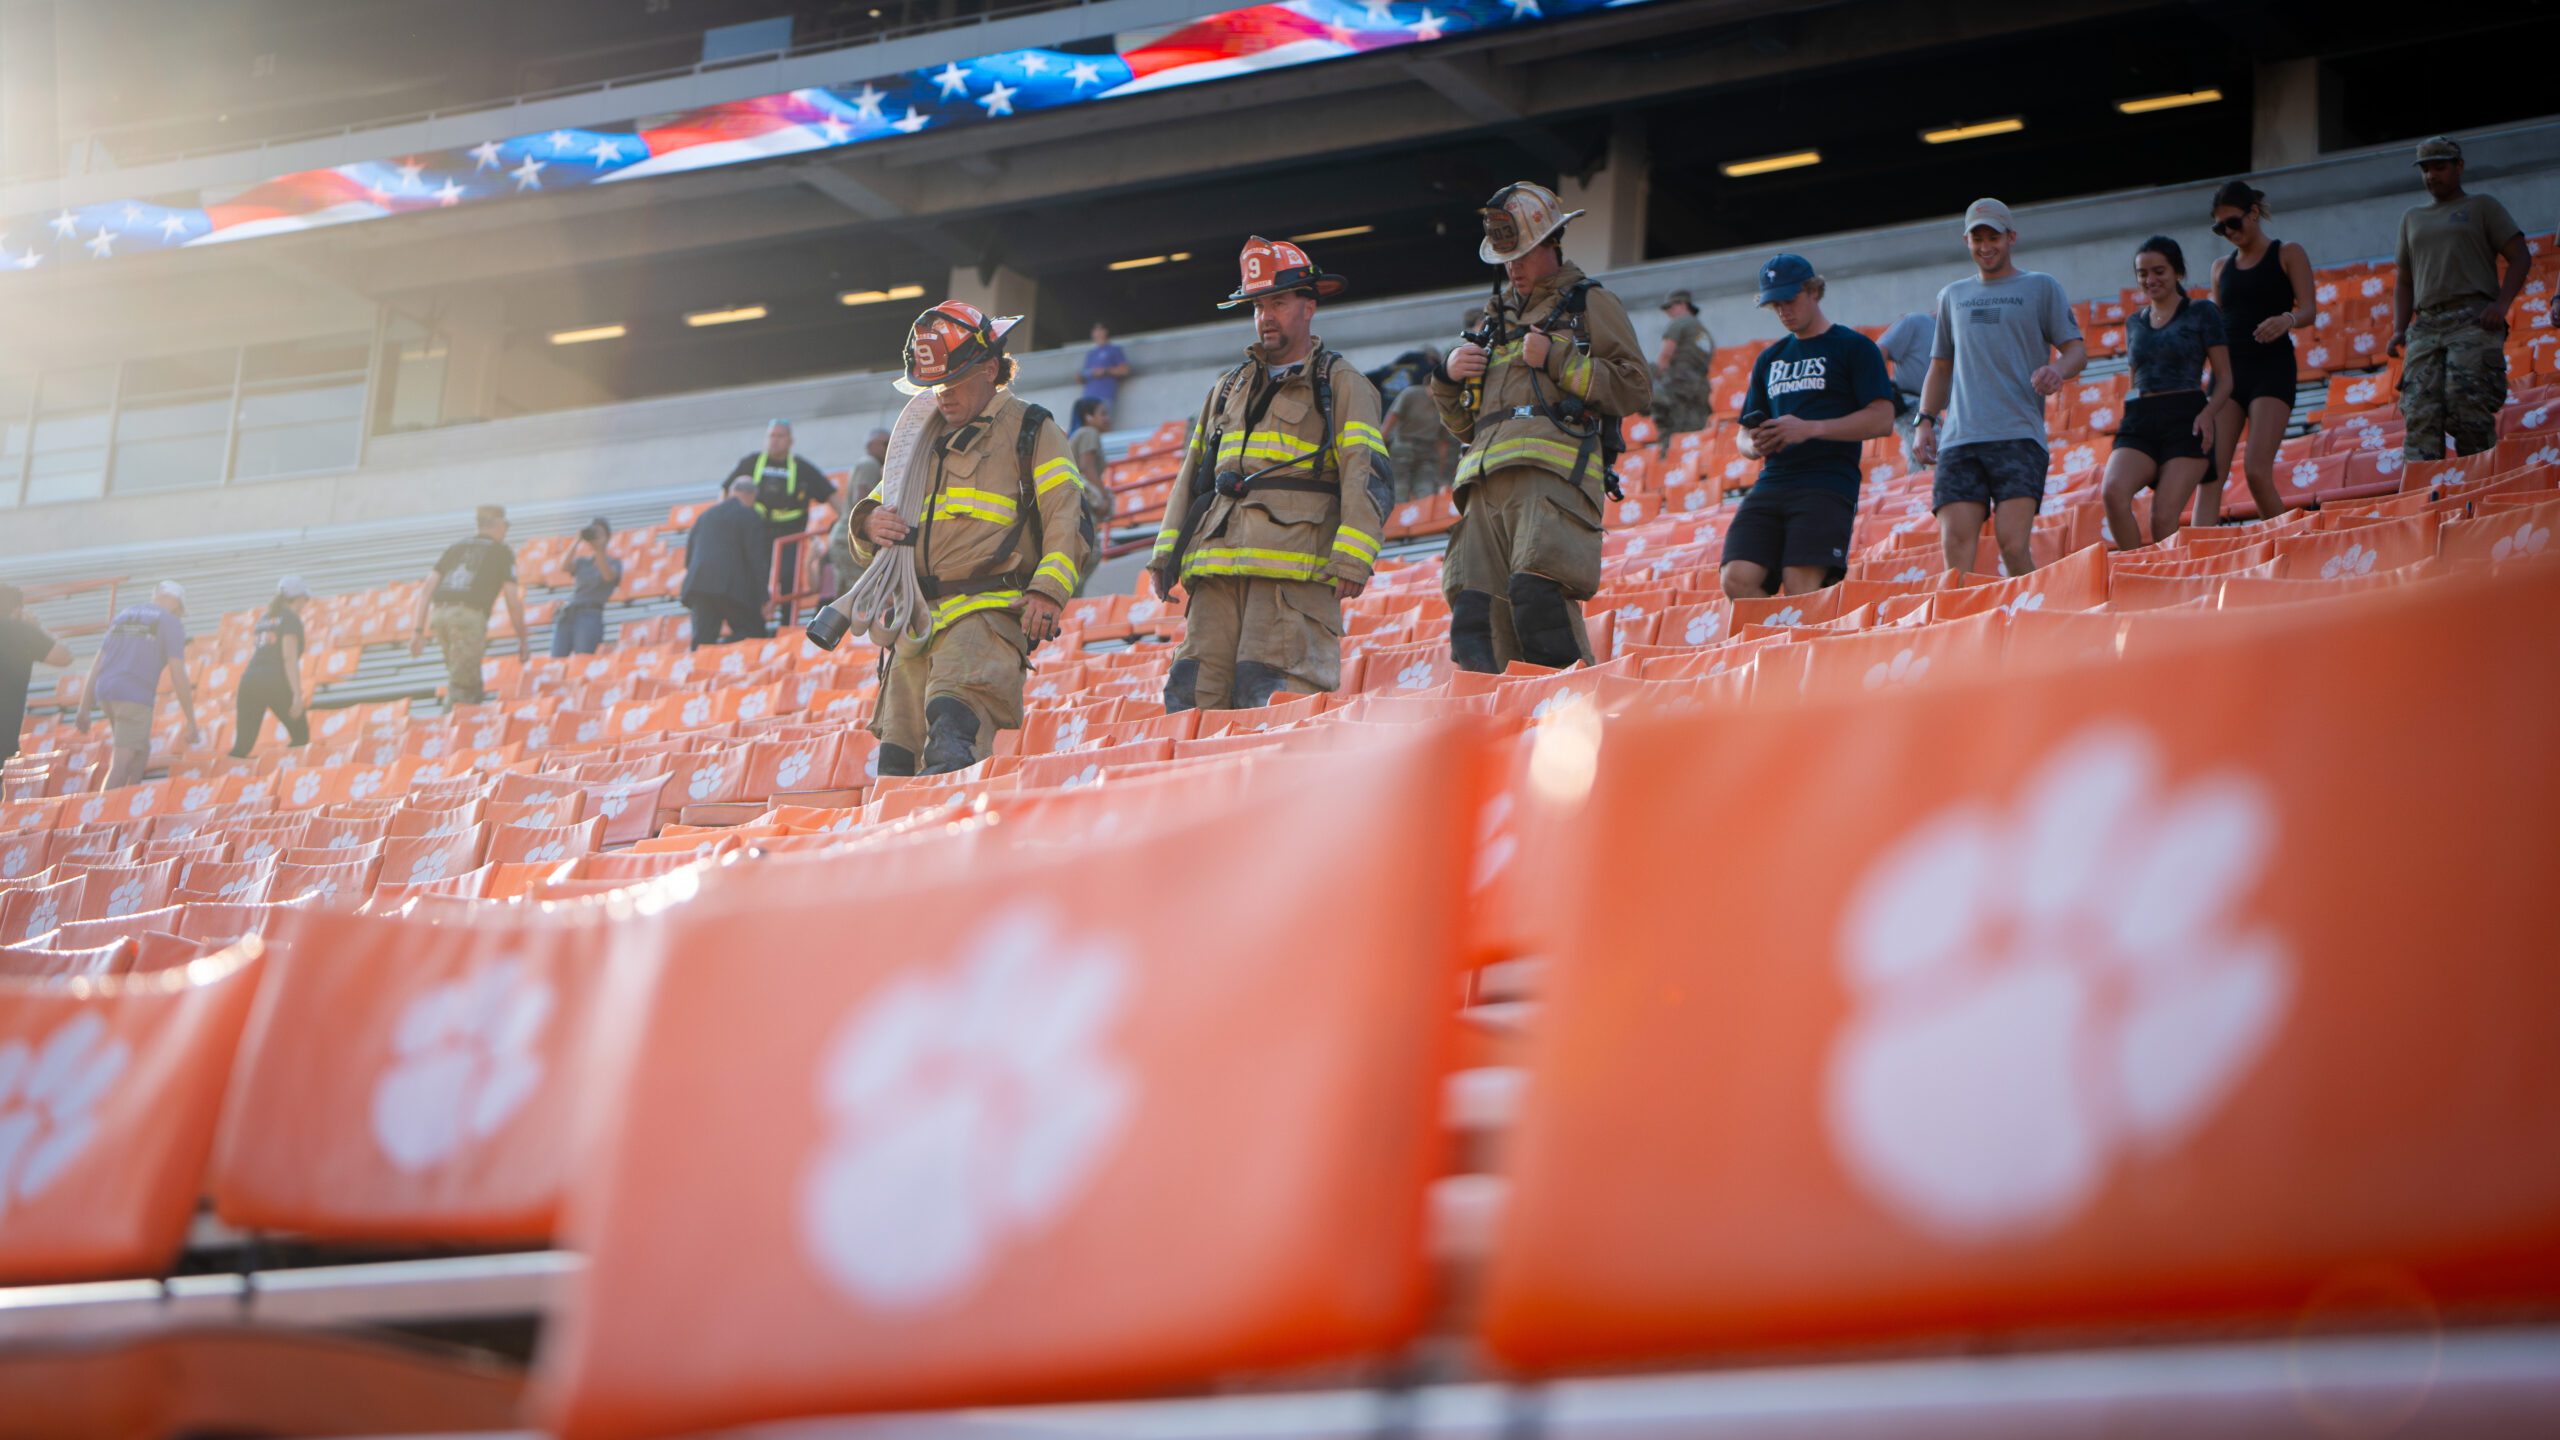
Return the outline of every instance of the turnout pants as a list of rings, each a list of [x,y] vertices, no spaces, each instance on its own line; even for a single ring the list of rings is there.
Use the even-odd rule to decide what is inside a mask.
[[[2443,459],[2445,438],[2450,434],[2460,454],[2477,454],[2495,447],[2497,417],[2507,395],[2504,324],[2491,329],[2475,323],[2482,302],[2467,300],[2418,310],[2410,319],[2400,389],[2401,407],[2405,422],[2404,455],[2405,459]]]
[[[1704,430],[1712,417],[1711,385],[1707,376],[1680,376],[1658,383],[1651,413],[1666,442],[1672,434]]]
[[[1496,471],[1461,489],[1461,517],[1449,543],[1442,584],[1452,609],[1452,657],[1461,668],[1498,672],[1517,659],[1558,669],[1593,658],[1581,607],[1597,592],[1602,559],[1602,525],[1596,473],[1581,488],[1550,472],[1527,466]]]
[[[1183,582],[1188,595],[1185,638],[1168,675],[1165,700],[1168,711],[1197,707],[1204,709],[1259,708],[1277,694],[1327,693],[1339,688],[1343,621],[1341,598],[1328,580],[1302,581],[1226,576],[1198,576]]]
[[[924,640],[900,639],[881,691],[872,731],[885,747],[894,746],[921,760],[937,735],[948,746],[966,745],[968,762],[984,758],[991,752],[997,730],[1020,728],[1027,649],[1018,610],[994,609],[964,614]],[[883,773],[893,773],[884,755]],[[965,707],[965,717],[950,707]]]
[[[482,665],[486,649],[489,614],[466,605],[450,604],[433,607],[430,616],[430,629],[439,646],[447,671],[448,705],[477,704],[484,699]]]

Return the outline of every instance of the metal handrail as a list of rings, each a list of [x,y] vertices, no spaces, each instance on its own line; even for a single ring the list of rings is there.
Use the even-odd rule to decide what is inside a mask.
[[[1018,3],[946,22],[922,22],[868,32],[858,39],[819,39],[771,50],[519,94],[514,96],[284,133],[252,141],[161,152],[75,172],[59,162],[48,169],[0,176],[0,186],[184,161],[218,155],[253,154],[277,147],[469,115],[496,114],[529,104],[779,61],[850,50],[924,34],[948,32],[1047,11],[1088,7],[1100,0],[1022,0]],[[66,149],[83,141],[104,142],[116,136],[144,133],[156,126],[135,124],[86,132],[63,143]]]

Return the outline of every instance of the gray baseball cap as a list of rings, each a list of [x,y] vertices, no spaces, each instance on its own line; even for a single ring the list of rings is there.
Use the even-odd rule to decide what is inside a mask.
[[[2004,231],[2015,231],[2016,227],[2010,209],[1999,199],[1985,197],[1977,200],[1970,205],[1964,215],[1962,233],[1968,236],[1973,229],[1985,225]]]
[[[2448,136],[2437,135],[2421,142],[2416,149],[2413,164],[2422,166],[2433,161],[2461,161],[2465,158],[2461,145]]]

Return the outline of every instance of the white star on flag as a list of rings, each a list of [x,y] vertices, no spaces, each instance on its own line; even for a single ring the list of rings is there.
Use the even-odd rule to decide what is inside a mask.
[[[600,163],[618,163],[622,156],[621,141],[610,136],[599,139],[590,151],[591,157]]]
[[[187,227],[186,221],[180,215],[174,213],[164,216],[159,227],[164,238],[173,238],[184,232]]]
[[[1045,73],[1049,68],[1049,59],[1039,52],[1025,52],[1020,58],[1020,67],[1026,76],[1035,76]]]
[[[111,256],[114,237],[112,232],[102,227],[86,244],[91,254],[98,258],[107,258]]]
[[[945,70],[932,77],[941,88],[942,98],[950,98],[955,95],[966,95],[967,72],[955,62],[947,63]]]
[[[1506,0],[1511,8],[1514,19],[1533,18],[1543,18],[1539,0]]]
[[[392,199],[391,194],[377,187],[367,187],[365,193],[368,199],[378,206],[390,206]]]
[[[418,189],[423,165],[413,158],[408,158],[399,163],[397,167],[401,176],[401,183],[403,190],[413,193]]]
[[[469,152],[476,160],[475,169],[497,168],[500,158],[500,143],[493,140],[472,148]]]
[[[73,213],[65,209],[50,222],[58,237],[73,237],[76,233],[77,218]]]
[[[27,253],[18,261],[18,268],[25,270],[31,270],[41,264],[45,257],[31,247]]]
[[[1098,84],[1100,79],[1098,66],[1091,61],[1078,61],[1069,66],[1068,75],[1076,90],[1080,90],[1090,84]]]
[[[1437,16],[1426,6],[1419,19],[1409,27],[1418,42],[1428,43],[1439,39],[1447,22],[1446,18]]]
[[[521,166],[510,173],[515,177],[519,190],[540,188],[539,175],[545,163],[532,156],[528,155]]]
[[[929,124],[929,120],[918,112],[913,106],[909,106],[904,116],[900,119],[892,123],[893,128],[910,135],[918,132]]]
[[[1012,98],[1018,92],[1000,80],[995,83],[987,94],[975,101],[985,107],[990,118],[1013,115]]]
[[[845,122],[831,115],[819,123],[819,127],[830,145],[841,145],[849,138],[851,127]]]
[[[457,203],[463,192],[452,178],[447,177],[440,188],[434,193],[441,206],[451,206]]]
[[[1338,22],[1329,23],[1325,28],[1328,36],[1337,45],[1347,48],[1354,48],[1356,32]]]
[[[143,212],[138,205],[127,203],[122,212],[122,221],[130,227],[143,219]]]
[[[1366,19],[1373,24],[1383,26],[1394,25],[1394,21],[1389,0],[1362,0],[1366,10]]]
[[[867,82],[853,99],[857,112],[857,119],[880,124],[884,119],[880,103],[886,97]]]
[[[564,130],[556,130],[545,138],[556,152],[565,153],[574,147],[577,137]]]

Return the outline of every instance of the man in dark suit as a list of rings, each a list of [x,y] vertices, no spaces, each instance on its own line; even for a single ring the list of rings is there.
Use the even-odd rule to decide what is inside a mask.
[[[768,636],[763,611],[768,599],[771,555],[766,523],[753,508],[757,492],[755,480],[739,476],[728,483],[727,498],[700,515],[688,536],[686,572],[680,599],[692,616],[692,645],[698,647],[730,639],[762,639]]]

